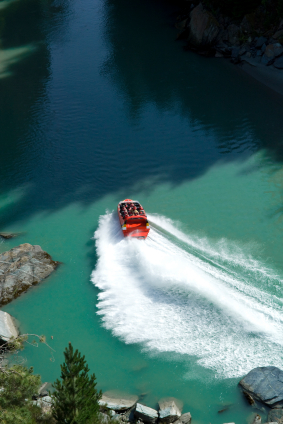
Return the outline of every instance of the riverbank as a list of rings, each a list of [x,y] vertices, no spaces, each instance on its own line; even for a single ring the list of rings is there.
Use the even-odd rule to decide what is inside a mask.
[[[177,39],[186,41],[185,49],[193,51],[204,56],[229,59],[233,63],[239,65],[243,70],[263,84],[282,95],[283,91],[283,21],[275,12],[275,5],[270,13],[270,6],[261,5],[252,12],[239,17],[224,16],[220,8],[215,10],[210,2],[196,4],[186,2],[181,8],[181,12],[177,19],[176,26],[179,31]]]

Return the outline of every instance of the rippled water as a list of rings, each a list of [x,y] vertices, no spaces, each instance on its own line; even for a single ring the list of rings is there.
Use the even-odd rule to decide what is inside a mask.
[[[28,347],[23,354],[45,380],[52,381],[59,375],[62,352],[69,340],[84,353],[103,390],[118,389],[144,395],[144,402],[153,407],[161,396],[174,396],[184,401],[184,411],[191,411],[195,423],[246,422],[251,411],[243,400],[237,384],[243,374],[255,366],[271,364],[282,367],[282,174],[282,99],[226,61],[203,58],[182,50],[174,24],[176,10],[164,2],[100,0],[40,2],[0,1],[0,115],[1,137],[0,172],[0,230],[22,232],[18,238],[0,244],[1,252],[24,242],[40,245],[62,264],[52,276],[4,308],[20,321],[21,331],[45,334],[56,351],[51,362],[49,350]],[[138,198],[149,214],[151,234],[144,243],[123,239],[115,212],[118,201],[126,197]],[[227,412],[217,414],[227,404],[233,404]]]

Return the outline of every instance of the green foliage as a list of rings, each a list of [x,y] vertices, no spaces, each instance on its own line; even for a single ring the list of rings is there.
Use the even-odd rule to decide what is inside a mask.
[[[0,422],[4,424],[33,424],[41,422],[49,423],[54,422],[50,416],[44,417],[40,408],[32,403],[32,396],[37,393],[41,383],[41,379],[39,375],[33,375],[33,368],[28,368],[18,365],[13,365],[15,366],[3,368],[0,374],[0,385],[1,389],[0,402]]]
[[[89,377],[88,373],[89,369],[85,360],[85,356],[81,356],[78,350],[74,351],[70,342],[69,345],[65,350],[64,354],[65,358],[65,363],[61,367],[61,381],[57,379],[53,386],[56,390],[53,395],[54,402],[53,415],[59,424],[97,424],[99,421],[98,417],[99,409],[98,401],[101,397],[101,392],[97,392],[96,387],[96,378],[94,374]]]
[[[23,406],[27,403],[25,399],[31,399],[33,394],[37,393],[41,383],[41,379],[39,375],[33,375],[33,368],[27,368],[19,365],[15,365],[5,371],[5,372],[0,374],[0,387],[3,388],[0,398],[0,406],[4,409],[8,407],[18,406],[19,407]]]

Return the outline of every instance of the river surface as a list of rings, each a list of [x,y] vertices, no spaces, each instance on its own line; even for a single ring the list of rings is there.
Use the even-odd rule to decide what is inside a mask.
[[[228,422],[245,423],[252,411],[244,402],[237,384],[242,376],[256,366],[275,365],[283,368],[282,255],[283,207],[283,107],[282,98],[225,61],[204,58],[183,50],[182,42],[176,42],[175,11],[161,1],[87,0],[60,2],[11,0],[0,2],[2,49],[0,53],[0,122],[1,128],[0,181],[0,230],[23,233],[18,237],[1,243],[0,252],[25,242],[38,244],[62,264],[52,276],[3,308],[19,320],[21,332],[44,334],[56,352],[52,356],[45,346],[27,346],[22,355],[44,381],[54,381],[60,374],[64,348],[69,341],[83,353],[102,390],[119,390],[143,396],[143,402],[154,408],[160,396],[174,396],[184,402],[184,412],[191,411],[195,423],[203,424]],[[123,239],[115,211],[118,201],[131,197],[140,201],[149,215],[151,233],[145,242]]]

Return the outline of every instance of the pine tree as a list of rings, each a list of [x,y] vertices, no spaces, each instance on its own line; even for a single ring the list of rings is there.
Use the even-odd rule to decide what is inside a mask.
[[[53,395],[54,402],[53,415],[59,424],[82,424],[99,422],[98,418],[99,408],[98,400],[101,398],[101,392],[97,392],[96,385],[96,379],[95,374],[88,375],[89,369],[84,356],[83,357],[77,349],[74,353],[74,350],[70,342],[69,345],[65,350],[64,354],[65,358],[65,363],[61,367],[61,381],[57,379],[53,386],[56,390]]]

